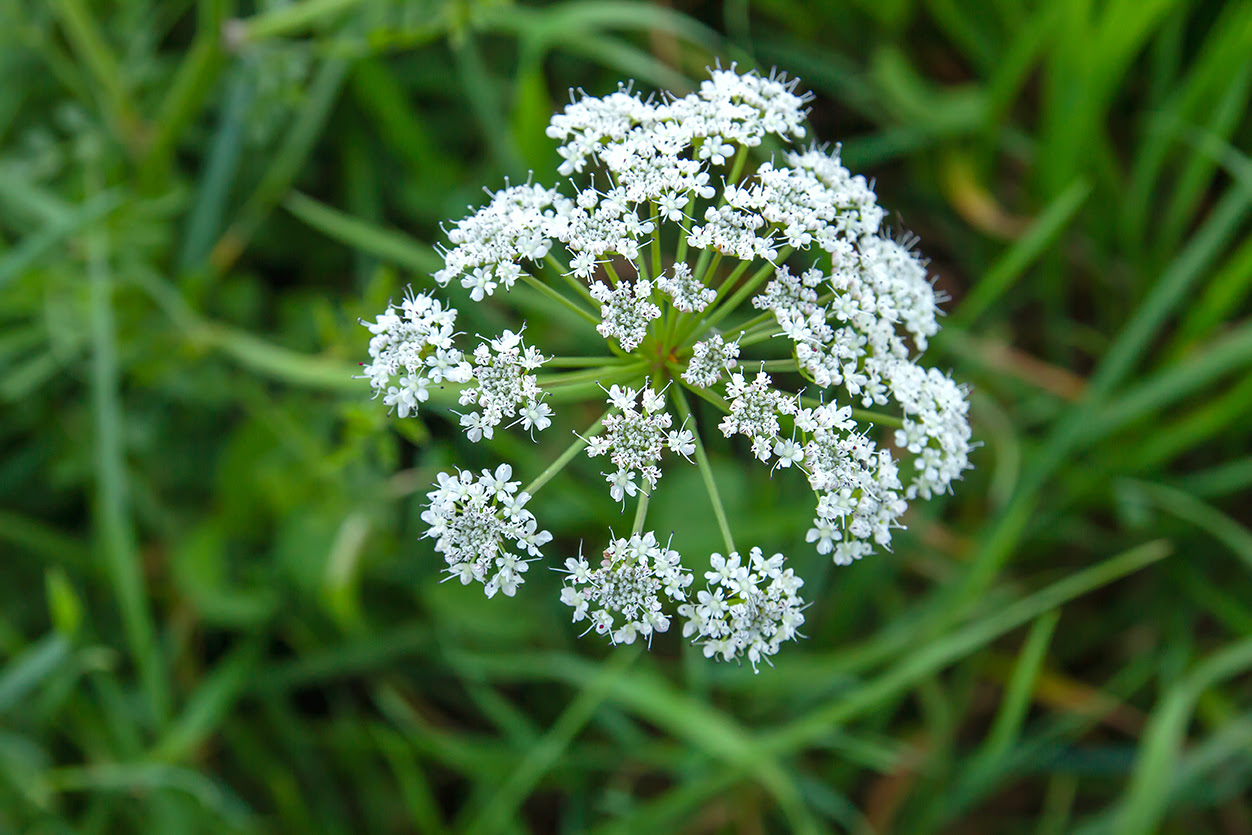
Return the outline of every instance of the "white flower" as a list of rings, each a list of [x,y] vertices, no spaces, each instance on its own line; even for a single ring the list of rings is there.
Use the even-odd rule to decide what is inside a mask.
[[[395,409],[400,418],[404,418],[418,410],[418,404],[429,400],[429,386],[446,380],[459,383],[468,379],[470,366],[453,346],[457,311],[424,294],[413,294],[409,291],[399,307],[391,303],[374,323],[364,323],[373,334],[369,347],[371,362],[363,367],[363,377],[368,379],[376,397],[383,393],[384,404]]]
[[[658,463],[669,440],[668,432],[672,424],[672,417],[662,409],[664,404],[663,394],[646,387],[642,393],[642,408],[636,408],[636,398],[640,393],[633,389],[622,389],[614,385],[607,391],[609,404],[622,411],[604,418],[602,431],[588,441],[587,452],[590,458],[606,454],[617,468],[616,472],[603,474],[611,486],[611,496],[616,501],[623,501],[626,496],[634,496],[638,488],[634,478],[639,474],[650,490],[654,489],[661,473]]]
[[[686,601],[686,588],[692,583],[692,574],[682,567],[678,552],[659,544],[653,531],[611,541],[598,568],[592,569],[582,557],[565,560],[566,577],[560,600],[574,609],[574,623],[590,617],[594,630],[609,637],[614,644],[634,642],[639,635],[651,641],[652,633],[668,631],[670,619],[663,609],[666,601]],[[617,625],[617,617],[622,618],[621,626]]]
[[[602,282],[597,282],[591,286],[590,293],[598,301],[603,303],[601,309],[602,323],[596,327],[600,334],[606,338],[616,338],[624,351],[632,351],[643,339],[647,332],[648,323],[661,316],[661,309],[650,301],[652,290],[651,283],[645,280],[630,282],[624,280],[612,290]]]
[[[478,407],[480,411],[462,415],[461,424],[467,429],[467,437],[474,442],[493,437],[494,428],[504,420],[522,413],[520,420],[526,430],[547,428],[551,423],[551,409],[541,402],[544,395],[531,372],[547,359],[532,347],[525,346],[520,335],[507,330],[500,337],[479,345],[474,352],[471,385],[461,391],[459,404]]]
[[[692,357],[681,378],[695,387],[710,388],[722,378],[723,373],[737,366],[737,359],[740,351],[738,341],[726,343],[721,334],[713,334],[710,338],[696,343],[693,347]]]
[[[841,164],[839,147],[803,146],[807,100],[785,76],[741,72],[719,68],[690,95],[643,96],[627,85],[604,97],[581,96],[553,118],[546,133],[558,143],[560,188],[508,183],[449,229],[436,283],[459,282],[476,304],[523,281],[543,283],[547,298],[579,309],[603,340],[599,367],[593,350],[538,377],[550,357],[523,339],[524,325],[482,336],[471,354],[457,348],[456,312],[425,294],[409,295],[370,323],[370,361],[362,370],[376,397],[403,419],[441,399],[433,387],[455,383],[465,435],[473,442],[493,439],[502,424],[533,434],[553,426],[553,403],[577,399],[594,380],[604,380],[609,412],[533,483],[543,485],[585,445],[587,457],[608,459],[602,474],[614,503],[638,497],[641,527],[670,454],[690,461],[711,418],[726,439],[745,438],[753,455],[782,477],[808,479],[815,507],[806,540],[840,566],[890,546],[910,502],[950,491],[969,465],[968,389],[920,362],[937,330],[940,298],[912,239],[890,235],[870,183]],[[711,658],[767,661],[804,621],[799,581],[780,555],[712,555],[705,577],[710,585],[687,600],[692,574],[650,532],[612,541],[603,561],[567,560],[561,598],[578,620],[615,643],[631,643],[667,629],[676,602],[691,636]],[[508,467],[491,472],[442,474],[424,516],[451,578],[482,583],[486,594],[514,595],[550,533],[538,526]],[[686,412],[690,393],[701,409],[676,427],[669,405]],[[728,342],[721,329],[733,322],[739,335]]]
[[[678,262],[673,265],[670,275],[663,275],[657,278],[657,289],[671,297],[675,309],[684,312],[701,312],[716,299],[718,293],[695,278],[690,267],[686,263]]]
[[[727,388],[727,396],[731,398],[730,411],[718,427],[727,438],[737,433],[745,435],[752,439],[754,453],[759,460],[768,461],[773,454],[780,430],[779,417],[783,415],[794,415],[797,409],[795,401],[778,390],[771,388],[772,378],[764,372],[759,372],[750,384],[740,373],[733,374]]]
[[[798,629],[804,622],[804,602],[797,592],[804,582],[789,568],[783,569],[784,558],[779,553],[766,560],[760,548],[753,548],[749,555],[749,566],[742,565],[739,553],[733,552],[726,558],[714,553],[710,560],[713,570],[705,573],[712,589],[698,591],[696,603],[684,603],[678,607],[679,614],[687,619],[682,633],[704,647],[705,656],[730,661],[746,656],[755,671],[759,662],[777,653],[781,643],[799,636]]]
[[[523,508],[530,496],[518,492],[519,482],[511,481],[512,469],[505,463],[492,472],[484,469],[476,478],[471,472],[456,469],[454,474],[441,472],[437,476],[436,489],[428,493],[429,505],[420,518],[429,526],[425,536],[435,540],[435,552],[443,554],[448,565],[447,573],[466,584],[472,581],[482,582],[488,598],[498,591],[512,597],[524,580],[522,576],[528,569],[527,561],[509,547],[535,558],[542,556],[538,548],[552,537],[547,531],[536,533],[536,519]]]

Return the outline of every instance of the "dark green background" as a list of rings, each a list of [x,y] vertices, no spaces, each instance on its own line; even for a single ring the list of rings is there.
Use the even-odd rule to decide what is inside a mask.
[[[552,3],[368,0],[0,0],[0,832],[467,832],[1246,833],[1252,831],[1252,501],[1251,159],[1252,4],[1161,0],[896,0],[642,4],[605,0]],[[470,447],[443,417],[397,422],[353,377],[369,336],[357,323],[435,268],[439,228],[509,176],[555,183],[556,155],[542,128],[573,86],[603,95],[621,81],[686,92],[716,59],[797,74],[812,92],[816,137],[842,143],[845,163],[875,179],[894,226],[916,232],[951,303],[928,360],[974,385],[975,467],[953,496],[914,508],[892,552],[837,570],[802,542],[810,513],[802,484],[719,454],[714,461],[741,540],[785,552],[808,581],[808,640],[784,647],[773,671],[709,664],[670,633],[643,656],[578,636],[557,596],[559,577],[536,566],[517,598],[486,600],[476,588],[437,582],[442,561],[420,537],[423,492],[437,469],[509,461],[529,479],[569,436]],[[550,484],[534,503],[560,557],[622,525],[589,461]],[[717,549],[716,529],[693,467],[667,474],[649,526],[678,529],[685,554]],[[472,326],[497,330],[529,318],[528,336],[551,352],[574,346],[560,319],[520,295],[464,312]]]

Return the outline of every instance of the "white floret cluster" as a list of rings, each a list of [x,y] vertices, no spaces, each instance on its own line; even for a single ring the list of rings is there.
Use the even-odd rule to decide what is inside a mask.
[[[523,574],[529,569],[525,555],[541,558],[540,547],[553,538],[547,530],[539,530],[535,516],[524,508],[530,498],[529,493],[517,491],[521,482],[511,481],[512,467],[502,463],[494,472],[484,469],[476,478],[472,472],[457,469],[452,473],[439,472],[435,489],[427,494],[429,506],[422,514],[422,520],[429,526],[426,536],[435,540],[435,552],[443,554],[448,565],[446,571],[466,585],[473,581],[482,583],[488,598],[499,592],[511,597],[524,581]]]
[[[728,343],[721,334],[715,334],[710,337],[693,345],[691,358],[681,378],[694,387],[709,388],[717,384],[727,371],[737,366],[737,358],[740,352],[738,341]]]
[[[664,393],[648,387],[641,390],[614,385],[607,391],[609,404],[618,411],[603,418],[603,431],[587,439],[587,452],[590,457],[606,455],[617,470],[603,474],[610,485],[610,493],[614,501],[623,502],[627,496],[634,497],[641,488],[637,478],[646,484],[649,492],[655,487],[662,474],[658,463],[665,448],[685,456],[693,451],[691,430],[671,430],[672,418],[664,409],[665,404]]]
[[[968,389],[920,361],[939,325],[940,301],[913,240],[889,233],[871,183],[842,165],[838,147],[807,146],[766,154],[759,146],[805,140],[808,97],[785,77],[718,68],[690,95],[643,97],[627,85],[604,97],[580,96],[552,118],[547,134],[558,142],[560,189],[528,181],[488,192],[487,203],[450,227],[435,281],[481,303],[522,286],[590,323],[585,334],[603,349],[588,356],[551,358],[509,329],[470,348],[457,348],[456,311],[425,294],[410,295],[368,325],[373,335],[364,375],[383,402],[404,418],[428,402],[449,403],[434,387],[451,386],[461,426],[470,442],[492,439],[503,424],[536,435],[558,419],[552,407],[604,390],[608,410],[533,482],[537,490],[579,454],[608,460],[603,476],[613,502],[638,501],[634,534],[612,541],[598,568],[581,558],[567,560],[562,600],[617,644],[667,629],[669,603],[688,619],[684,632],[720,660],[767,661],[803,622],[800,580],[778,554],[766,559],[757,547],[740,560],[703,446],[715,425],[732,449],[749,447],[755,459],[791,478],[805,477],[814,495],[814,516],[806,540],[840,566],[890,546],[910,503],[948,492],[971,464]],[[522,507],[530,496],[504,475],[478,477],[459,471],[441,478],[424,518],[453,575],[512,595],[527,563],[500,548],[509,541],[534,559],[549,536]],[[708,588],[689,601],[678,554],[641,529],[665,468],[678,458],[700,467],[730,557],[713,556]]]
[[[681,604],[677,611],[685,618],[684,637],[694,637],[694,642],[703,646],[704,657],[719,657],[727,662],[746,657],[755,671],[759,662],[776,654],[783,642],[794,639],[804,622],[804,602],[798,593],[804,582],[789,568],[785,568],[782,553],[766,558],[760,548],[752,548],[745,564],[736,551],[725,557],[715,553],[710,558],[711,570],[704,574],[709,587],[698,592],[695,601]]]
[[[574,609],[573,622],[590,619],[589,629],[608,636],[614,644],[631,644],[640,635],[650,642],[653,633],[668,631],[671,617],[665,612],[665,601],[686,601],[686,588],[692,583],[692,574],[682,566],[679,552],[659,543],[653,531],[612,540],[595,569],[582,555],[565,560],[565,583],[561,593],[561,601]]]
[[[474,406],[479,409],[461,415],[460,421],[470,441],[493,438],[495,428],[505,419],[520,415],[515,422],[522,422],[524,430],[543,429],[550,425],[552,410],[543,401],[544,395],[532,373],[547,360],[534,346],[525,345],[520,334],[505,330],[500,337],[482,343],[474,350],[471,380],[475,385],[462,389],[459,398],[459,404]]]
[[[660,276],[657,281],[657,288],[669,296],[675,310],[688,313],[702,311],[717,298],[716,291],[708,287],[694,277],[691,267],[682,261],[673,265],[669,274]]]
[[[395,409],[402,419],[417,411],[418,404],[429,400],[429,386],[446,381],[465,383],[473,373],[471,367],[454,346],[456,311],[429,295],[409,293],[398,307],[392,303],[374,322],[366,324],[373,335],[369,347],[370,363],[363,367],[363,376],[368,379],[376,395],[384,393],[384,404]]]

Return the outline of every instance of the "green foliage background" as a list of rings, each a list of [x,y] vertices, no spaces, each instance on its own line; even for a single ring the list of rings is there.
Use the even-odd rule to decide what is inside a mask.
[[[1252,831],[1252,456],[1252,240],[1251,3],[1172,0],[864,0],[643,4],[619,0],[519,3],[461,0],[0,0],[0,832],[814,833],[1236,833]],[[551,576],[539,571],[512,601],[445,583],[417,518],[432,474],[454,460],[478,466],[508,458],[528,478],[565,440],[468,448],[442,419],[394,421],[353,376],[368,339],[357,321],[433,270],[440,224],[509,176],[554,181],[555,155],[541,128],[572,86],[600,95],[629,77],[641,88],[689,89],[716,60],[787,70],[817,94],[812,120],[821,139],[842,141],[845,163],[873,177],[897,224],[916,233],[952,303],[932,360],[973,383],[978,465],[954,496],[913,511],[894,551],[836,571],[802,542],[808,514],[788,484],[715,459],[742,538],[786,551],[809,580],[809,635],[761,673],[707,663],[671,633],[645,655],[577,638]],[[545,487],[535,507],[566,553],[619,519],[576,472]],[[677,473],[656,528],[681,527],[684,551],[716,550],[717,533],[693,471],[686,490]],[[561,318],[517,293],[539,345],[564,338]],[[484,327],[516,322],[517,310],[483,306]]]

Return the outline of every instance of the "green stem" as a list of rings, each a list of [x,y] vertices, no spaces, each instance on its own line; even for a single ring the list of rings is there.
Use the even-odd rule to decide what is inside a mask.
[[[524,282],[542,294],[557,302],[592,324],[596,325],[600,324],[600,319],[577,303],[559,293],[532,275],[524,272],[521,277]]]
[[[243,21],[247,39],[252,41],[289,35],[306,30],[323,18],[334,15],[361,4],[364,0],[305,0],[305,2],[276,7],[269,11],[250,17]]]
[[[593,436],[601,426],[606,417],[611,414],[612,408],[604,412],[592,425],[588,427],[583,436],[577,436],[574,442],[550,465],[525,487],[524,491],[532,496],[557,474],[585,447],[587,442],[586,438]]]
[[[737,184],[742,174],[747,162],[748,154],[748,145],[741,145],[733,162],[732,169],[728,177],[727,182],[731,184]]]
[[[53,6],[53,11],[60,19],[64,33],[74,52],[104,93],[106,115],[117,131],[116,135],[132,154],[138,151],[141,128],[136,109],[123,80],[126,76],[120,69],[120,64],[104,37],[96,20],[82,0],[58,0]]]
[[[128,488],[123,435],[124,417],[120,400],[121,373],[118,362],[116,324],[113,311],[113,279],[109,266],[109,245],[103,225],[95,224],[86,235],[87,276],[90,292],[90,327],[93,356],[90,377],[91,414],[93,422],[96,480],[95,517],[105,564],[118,601],[127,643],[141,678],[156,725],[161,728],[169,718],[170,698],[164,660],[147,598],[142,563],[128,506]],[[94,175],[88,181],[88,193],[99,191]]]
[[[610,377],[617,377],[627,372],[633,373],[644,370],[648,362],[636,358],[633,363],[599,367],[569,373],[539,376],[537,380],[541,387],[549,388],[586,382],[592,382]]]
[[[723,299],[730,288],[730,282],[724,282],[718,289],[718,296],[710,306],[693,319],[681,336],[679,342],[684,345],[689,342],[703,323],[705,330],[714,327],[741,304],[767,276],[771,275],[777,268],[776,263],[766,262],[723,304]],[[776,261],[782,261],[791,254],[793,248],[787,247],[780,251]]]
[[[602,265],[607,275],[609,276],[614,287],[618,286],[622,282],[611,262],[605,261]]]
[[[708,493],[726,547],[729,552],[737,552],[730,530],[727,518],[703,444],[681,386],[675,386],[674,391],[674,401],[685,423],[689,423],[693,434],[697,463]]]
[[[642,530],[646,517],[650,496],[649,494],[641,490],[632,527],[632,535],[639,534]]]
[[[577,293],[591,305],[593,310],[599,310],[600,304],[591,294],[586,285],[579,279],[565,266],[560,263],[550,252],[545,258],[545,262]]]
[[[662,246],[660,231],[661,225],[658,211],[654,201],[652,207],[653,221],[656,225],[656,229],[652,242],[652,269],[654,277],[659,277],[662,271],[661,244]]]
[[[569,356],[563,357],[557,356],[549,359],[543,364],[547,367],[556,368],[582,368],[596,366],[609,366],[622,365],[634,359],[633,355],[629,358],[598,356]]]

